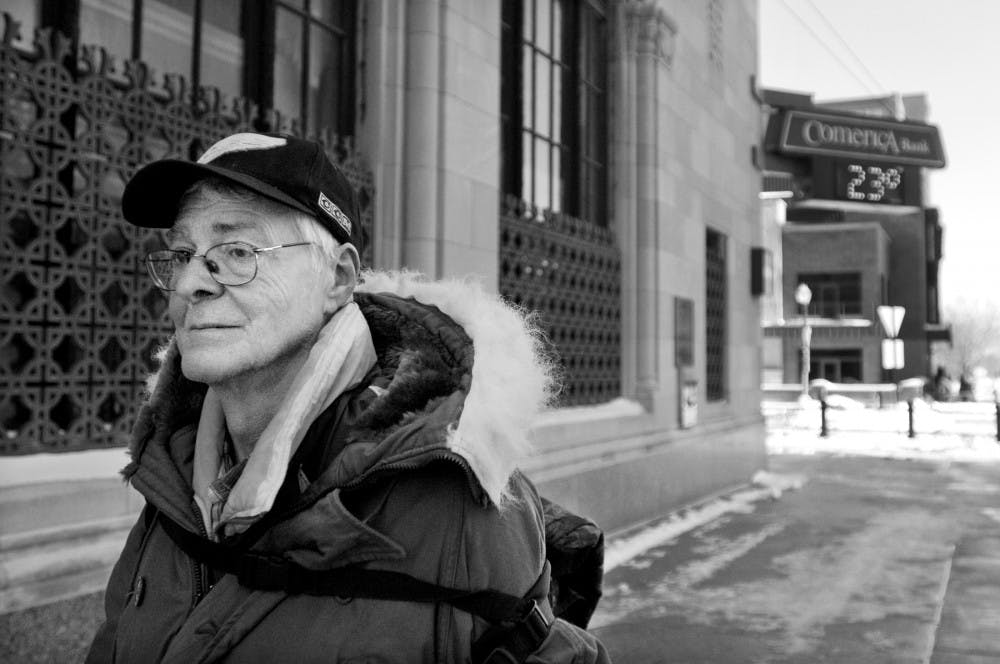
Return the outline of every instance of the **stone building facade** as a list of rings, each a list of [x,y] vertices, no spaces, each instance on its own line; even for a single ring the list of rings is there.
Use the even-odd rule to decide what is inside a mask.
[[[759,210],[760,173],[754,161],[761,115],[753,84],[757,59],[757,2],[710,0],[448,0],[230,3],[241,20],[233,22],[205,0],[186,2],[108,0],[14,2],[13,16],[29,28],[51,27],[68,33],[67,48],[95,37],[110,57],[91,49],[80,80],[129,100],[94,114],[93,131],[111,137],[94,148],[116,172],[102,185],[100,210],[90,208],[91,185],[59,195],[93,217],[79,241],[101,244],[108,233],[90,239],[88,229],[126,234],[114,205],[122,181],[144,157],[166,154],[193,156],[214,136],[234,130],[263,127],[328,137],[331,152],[350,167],[363,195],[371,242],[367,260],[377,268],[410,268],[434,277],[469,277],[536,312],[563,361],[568,385],[562,407],[547,413],[535,428],[537,452],[525,469],[545,494],[616,532],[748,481],[766,462],[760,403],[760,298],[751,291],[752,250],[762,244]],[[0,373],[6,456],[121,446],[148,359],[114,375],[118,391],[95,405],[85,401],[100,388],[101,372],[80,373],[78,364],[139,355],[163,332],[154,310],[139,314],[150,338],[110,354],[88,345],[108,324],[102,299],[83,328],[92,332],[67,352],[75,372],[56,383],[66,405],[56,426],[51,399],[17,401],[14,394],[38,388],[10,355]],[[5,258],[20,251],[18,244],[59,243],[59,226],[34,237],[11,238],[12,221],[34,216],[33,202],[10,191],[36,191],[28,168],[5,175]],[[37,155],[30,146],[42,141],[42,99],[30,87],[18,90],[20,124],[2,136],[8,154]],[[222,85],[221,98],[184,85],[181,76],[153,85],[154,71],[122,63],[131,56],[164,59],[150,44],[174,56],[178,49],[190,48],[193,57],[177,60],[184,76]],[[8,298],[0,317],[15,345],[53,373],[64,369],[28,331],[28,307]],[[4,56],[40,81],[66,53],[42,52],[8,30]],[[133,264],[115,269],[138,285],[122,295],[136,311],[153,301]],[[13,261],[3,280],[27,302],[57,288],[31,293]],[[113,470],[93,491],[94,518],[108,515]],[[135,123],[127,113],[159,105],[150,118],[184,118],[166,129]],[[79,278],[81,290],[106,278],[93,260],[81,268],[98,277]],[[203,63],[235,57],[239,75]],[[294,35],[309,33],[315,48],[298,50]],[[136,252],[149,238],[127,236],[123,246]],[[99,412],[107,419],[99,430],[82,414]],[[122,498],[116,519],[135,509],[135,501]],[[288,76],[287,62],[299,63],[301,76]],[[88,499],[81,496],[73,509],[76,521]],[[193,19],[202,30],[173,29]],[[71,161],[91,153],[72,146]],[[90,97],[80,92],[71,103],[84,104]]]

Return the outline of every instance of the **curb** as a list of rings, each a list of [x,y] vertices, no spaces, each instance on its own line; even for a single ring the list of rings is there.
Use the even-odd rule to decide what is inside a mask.
[[[0,549],[0,615],[103,590],[111,570],[123,548],[129,531],[135,520],[136,515],[126,515],[64,527],[1,536]]]

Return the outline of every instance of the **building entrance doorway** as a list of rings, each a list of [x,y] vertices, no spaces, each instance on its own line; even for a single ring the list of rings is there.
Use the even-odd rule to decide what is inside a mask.
[[[837,383],[862,382],[861,349],[815,349],[811,351],[810,372],[811,379],[823,379]]]

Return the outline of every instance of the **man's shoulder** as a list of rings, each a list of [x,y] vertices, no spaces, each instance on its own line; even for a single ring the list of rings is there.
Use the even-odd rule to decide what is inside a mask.
[[[356,516],[398,541],[408,550],[433,550],[460,556],[507,556],[523,562],[536,561],[539,569],[544,556],[545,525],[541,502],[531,483],[522,475],[516,474],[511,478],[510,497],[504,505],[481,502],[470,486],[472,480],[459,464],[441,461],[389,477],[372,486],[344,494],[345,502]]]

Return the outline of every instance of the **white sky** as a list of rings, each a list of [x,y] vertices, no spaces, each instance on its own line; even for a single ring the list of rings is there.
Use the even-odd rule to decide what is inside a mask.
[[[997,82],[1000,71],[1000,0],[760,0],[760,86],[812,93],[816,101],[896,93],[927,93],[930,108],[929,123],[939,126],[948,164],[945,169],[932,171],[925,197],[928,205],[939,207],[944,233],[944,255],[940,270],[942,308],[959,299],[988,300],[1000,309],[1000,222],[995,207],[995,192],[1000,191],[1000,132],[997,127],[1000,87]]]

